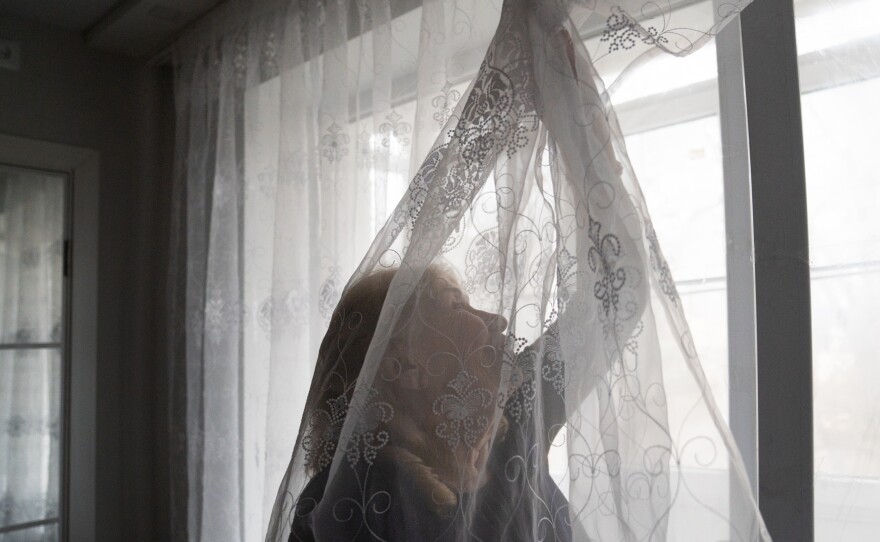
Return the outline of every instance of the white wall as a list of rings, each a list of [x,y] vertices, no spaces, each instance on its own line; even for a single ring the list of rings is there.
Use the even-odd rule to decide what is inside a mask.
[[[0,133],[88,148],[100,153],[99,185],[91,187],[99,196],[98,275],[98,336],[96,443],[97,455],[97,540],[167,540],[167,488],[162,485],[162,469],[168,464],[165,434],[163,351],[158,348],[165,324],[160,308],[165,296],[162,291],[167,265],[167,221],[173,130],[173,118],[170,102],[170,78],[166,71],[148,68],[142,62],[88,50],[78,35],[5,16],[0,19],[0,37],[21,42],[21,71],[0,70]]]

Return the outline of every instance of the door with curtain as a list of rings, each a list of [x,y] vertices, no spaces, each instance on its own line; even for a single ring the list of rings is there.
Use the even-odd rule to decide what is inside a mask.
[[[67,174],[0,165],[0,542],[60,540],[62,531],[64,443],[65,372],[68,343],[66,329],[67,285],[65,263],[68,209],[67,200],[69,181]]]

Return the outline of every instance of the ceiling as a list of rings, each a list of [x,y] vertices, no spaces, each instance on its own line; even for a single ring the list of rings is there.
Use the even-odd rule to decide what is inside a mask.
[[[97,49],[138,58],[150,57],[167,45],[180,31],[221,2],[223,0],[0,0],[0,15],[10,15],[82,34],[87,44]]]

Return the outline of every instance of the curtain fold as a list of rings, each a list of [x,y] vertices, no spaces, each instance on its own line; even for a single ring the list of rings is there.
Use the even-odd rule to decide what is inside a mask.
[[[175,318],[173,431],[179,446],[174,457],[176,532],[191,539],[252,540],[261,537],[296,436],[317,349],[342,288],[405,187],[413,155],[430,146],[489,41],[501,3],[413,3],[370,0],[313,2],[230,2],[211,15],[176,47],[177,159],[175,264],[171,271]]]
[[[610,84],[657,54],[687,55],[709,39],[748,1],[708,2],[581,0],[571,2],[502,0],[325,0],[305,2],[231,0],[202,21],[175,46],[177,120],[174,253],[170,274],[172,289],[172,412],[175,536],[182,540],[255,540],[263,537],[293,450],[296,462],[309,419],[307,397],[319,347],[350,276],[369,267],[405,261],[412,231],[385,226],[387,220],[409,222],[407,202],[439,141],[452,137],[466,101],[482,88],[477,79],[504,9],[518,3],[542,24],[561,25],[585,41],[570,50],[549,40],[543,54],[555,60],[513,75],[525,78],[575,64],[575,55],[587,54],[577,69],[595,79],[615,149],[603,169],[629,164],[603,82]],[[573,129],[563,116],[542,118],[552,132],[516,133],[525,146],[571,157],[585,151],[559,134]],[[485,222],[460,220],[438,242],[444,255],[463,253],[486,235]],[[505,152],[520,165],[505,170],[487,162],[494,189],[531,202],[518,183],[504,184],[505,174],[536,166],[542,151],[522,155],[517,147]],[[679,308],[661,303],[658,318],[686,331]],[[642,256],[660,269],[665,264],[647,221],[650,243]],[[301,488],[285,479],[279,499],[289,507]],[[642,195],[633,171],[627,171],[625,193],[639,201]],[[482,200],[462,194],[456,205],[478,210]],[[491,241],[490,248],[503,240],[514,257],[519,240],[502,238]],[[675,293],[667,270],[658,292]],[[555,164],[545,181],[572,173]],[[613,232],[589,225],[589,233],[605,240]],[[591,252],[580,246],[569,255],[588,262]],[[487,122],[466,129],[489,132],[500,127]],[[712,445],[731,446],[723,430]],[[696,361],[696,386],[707,391]],[[712,416],[717,412],[711,401],[702,414]],[[632,228],[625,220],[605,228]],[[496,206],[486,220],[501,220]],[[613,449],[610,433],[604,433],[605,445]]]

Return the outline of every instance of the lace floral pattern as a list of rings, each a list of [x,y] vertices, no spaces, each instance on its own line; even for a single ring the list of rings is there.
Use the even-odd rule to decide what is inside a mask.
[[[238,299],[230,299],[227,293],[220,286],[215,284],[209,291],[204,310],[204,327],[205,335],[212,344],[221,344],[231,330],[237,328],[247,315],[247,307]]]
[[[332,460],[348,410],[348,398],[345,394],[326,401],[326,407],[313,410],[310,415],[308,432],[303,440],[302,446],[305,451],[305,463],[311,465],[316,465],[319,471],[329,465]]]
[[[453,87],[451,83],[447,81],[440,90],[440,94],[431,101],[432,105],[436,110],[432,117],[441,127],[445,125],[452,113],[454,107],[461,97],[461,93]]]
[[[649,243],[650,262],[660,285],[661,290],[669,299],[673,304],[677,305],[679,297],[676,286],[673,279],[668,265],[660,250],[659,244],[654,227],[649,221],[646,225],[646,237]]]
[[[446,420],[437,425],[435,431],[436,435],[444,439],[451,449],[457,449],[462,442],[468,449],[476,446],[478,438],[488,429],[489,420],[486,415],[480,413],[492,403],[492,396],[487,388],[473,386],[479,381],[476,377],[462,369],[457,376],[446,385],[456,393],[442,395],[433,402],[433,411],[435,415],[445,416]]]
[[[339,269],[336,265],[329,268],[329,274],[319,289],[318,305],[321,316],[326,320],[329,320],[333,310],[338,302],[340,296],[339,277]]]
[[[343,427],[350,410],[356,414],[352,416],[355,427],[352,437],[348,440],[345,451],[345,455],[350,465],[354,467],[362,460],[368,464],[372,464],[381,448],[387,445],[390,439],[388,431],[380,427],[389,423],[394,415],[394,409],[388,402],[375,400],[379,392],[372,388],[362,409],[350,409],[348,395],[341,395],[326,402],[326,408],[313,410],[309,420],[309,430],[302,443],[306,464],[313,465],[320,471],[331,463],[342,432]]]
[[[346,524],[361,538],[389,539],[387,526],[420,529],[396,520],[395,509],[418,511],[422,495],[430,508],[441,500],[449,513],[418,514],[456,536],[482,527],[479,507],[455,486],[454,458],[488,456],[485,476],[467,487],[492,484],[485,507],[503,521],[510,539],[549,539],[579,529],[580,538],[661,540],[673,518],[696,517],[709,502],[702,484],[679,483],[689,472],[669,465],[728,467],[727,435],[699,378],[688,379],[695,394],[667,402],[663,383],[700,374],[669,270],[661,254],[601,76],[652,47],[676,55],[691,51],[745,1],[733,0],[708,11],[711,22],[680,29],[699,3],[596,0],[578,4],[601,35],[581,43],[569,1],[426,2],[419,17],[399,13],[393,3],[365,0],[286,3],[250,15],[251,0],[229,2],[239,10],[208,39],[187,41],[178,65],[179,133],[186,136],[183,184],[176,186],[180,249],[176,283],[182,286],[174,318],[185,320],[174,407],[185,442],[175,468],[177,510],[197,510],[201,517],[181,515],[182,531],[198,520],[203,539],[219,539],[229,532],[260,539],[261,514],[250,514],[288,467],[289,451],[269,448],[300,439],[270,522],[267,540],[288,541],[294,521],[330,530]],[[460,354],[498,348],[504,331],[485,321],[476,346],[459,336],[432,354],[424,367],[409,368],[405,341],[430,336],[403,330],[426,267],[449,265],[476,314],[504,316],[508,333],[501,366],[475,366],[492,356]],[[392,268],[397,272],[368,334],[344,318],[339,342],[325,332],[338,302],[362,280]],[[564,468],[574,501],[568,509],[549,476],[547,450],[560,426],[567,427]],[[684,343],[690,373],[668,373],[663,324]],[[259,379],[268,420],[234,417]],[[289,420],[301,406],[316,349],[322,352],[307,403],[302,428]],[[316,480],[325,499],[299,514],[293,502]],[[712,444],[702,447],[675,423],[691,414]],[[245,474],[242,449],[266,460]],[[462,362],[450,375],[439,368],[447,356]],[[498,5],[502,16],[486,55],[486,46]],[[263,362],[272,370],[253,378],[252,371]],[[727,511],[709,510],[704,516],[714,522]],[[264,483],[238,487],[253,474]],[[762,538],[745,524],[748,541]],[[688,462],[695,449],[711,452]],[[508,500],[524,513],[507,513]],[[269,353],[253,363],[250,352]],[[401,538],[420,541],[422,531]]]
[[[550,383],[555,392],[564,397],[565,389],[568,384],[566,378],[565,363],[559,340],[559,330],[558,326],[554,324],[548,328],[543,337],[543,363],[541,369],[541,374],[543,379]]]
[[[532,100],[531,80],[514,81],[507,72],[519,70],[526,60],[519,35],[510,32],[501,39],[482,63],[475,84],[460,111],[452,129],[447,133],[448,141],[434,147],[423,162],[410,184],[406,198],[407,205],[399,209],[391,218],[396,227],[393,231],[394,237],[405,227],[414,228],[427,199],[431,196],[437,200],[430,217],[423,218],[426,228],[438,223],[444,217],[458,217],[482,185],[488,171],[485,166],[492,161],[489,157],[502,153],[509,157],[528,145],[538,126],[537,117]]]
[[[322,139],[323,155],[330,163],[338,162],[348,155],[348,145],[350,138],[337,123],[333,122],[327,129],[325,134]]]
[[[283,326],[299,326],[306,323],[309,313],[309,298],[303,287],[295,287],[287,292],[281,292],[277,298],[269,297],[265,298],[258,308],[257,315],[257,324],[267,336],[271,337],[273,321]]]
[[[357,412],[356,423],[353,435],[347,444],[346,457],[353,468],[361,459],[371,465],[376,458],[379,450],[388,444],[390,438],[388,431],[379,427],[388,424],[394,416],[394,408],[386,401],[375,401],[378,393],[375,389],[371,389],[364,406]]]
[[[667,44],[670,40],[653,26],[649,26],[643,29],[624,11],[616,5],[606,22],[606,28],[600,38],[600,42],[608,44],[608,52],[633,49],[639,40],[646,45]]]
[[[410,141],[409,136],[412,132],[412,128],[411,124],[403,120],[403,116],[394,109],[386,117],[386,121],[379,126],[379,132],[382,136],[381,142],[384,147],[389,148],[394,144],[403,147],[409,146]]]
[[[508,342],[504,355],[504,362],[511,367],[513,376],[507,390],[499,394],[498,406],[503,409],[510,420],[516,423],[521,424],[527,421],[535,407],[535,402],[538,391],[538,382],[535,377],[536,369],[539,363],[538,354],[535,348],[527,346],[528,342],[525,338],[514,338],[508,334]]]

